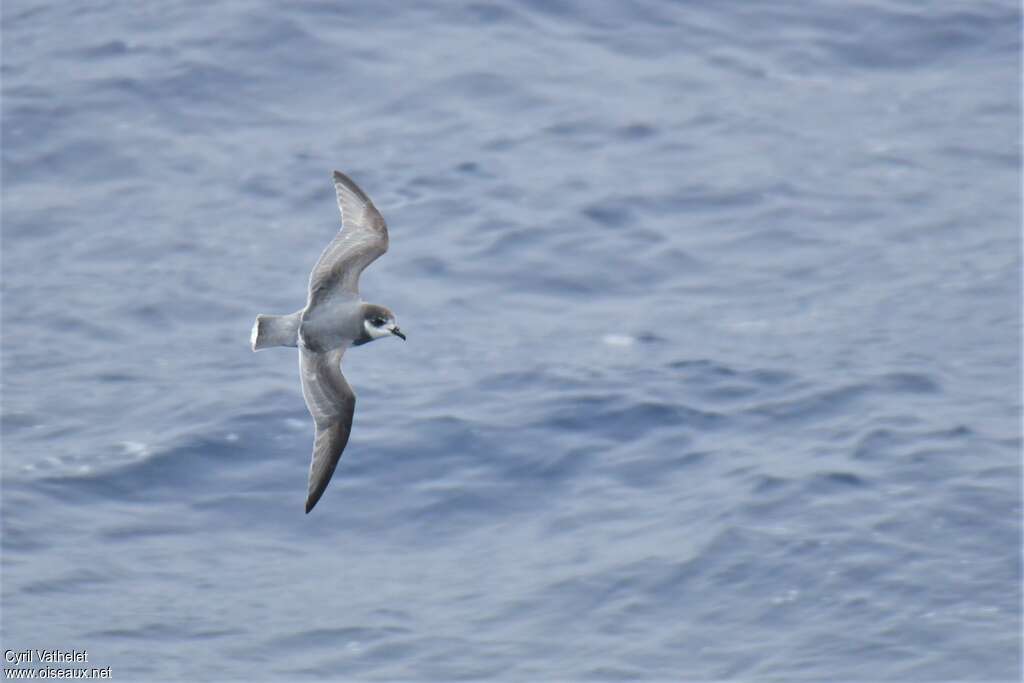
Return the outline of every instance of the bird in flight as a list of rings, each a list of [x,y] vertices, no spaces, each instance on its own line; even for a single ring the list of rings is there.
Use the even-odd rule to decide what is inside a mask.
[[[350,436],[356,397],[341,371],[341,359],[348,347],[361,345],[377,339],[394,336],[406,340],[391,311],[383,306],[364,302],[359,294],[358,283],[362,270],[387,251],[389,242],[386,223],[367,195],[345,174],[334,170],[333,178],[343,225],[325,249],[311,272],[306,307],[290,315],[258,315],[251,332],[252,351],[278,346],[298,347],[301,384],[306,405],[315,423],[315,435],[305,510],[308,515],[324,493]]]

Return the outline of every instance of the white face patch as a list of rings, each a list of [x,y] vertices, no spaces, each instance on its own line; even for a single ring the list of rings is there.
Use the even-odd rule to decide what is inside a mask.
[[[379,338],[386,337],[391,335],[391,330],[394,326],[394,324],[390,322],[381,327],[376,327],[371,324],[370,320],[364,320],[364,328],[369,336],[372,338]]]

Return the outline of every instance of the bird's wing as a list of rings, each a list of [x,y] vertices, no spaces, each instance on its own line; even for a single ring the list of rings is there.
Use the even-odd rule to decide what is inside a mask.
[[[306,512],[310,512],[325,491],[349,438],[355,406],[355,394],[345,379],[339,366],[345,348],[337,349],[323,353],[317,353],[300,346],[300,371],[303,394],[307,407],[315,422],[315,439],[309,477],[309,483]]]
[[[358,281],[361,273],[372,262],[387,251],[389,239],[385,221],[366,194],[349,178],[335,170],[333,176],[343,226],[322,253],[310,276],[308,308],[312,308],[332,294],[354,297],[358,295]]]

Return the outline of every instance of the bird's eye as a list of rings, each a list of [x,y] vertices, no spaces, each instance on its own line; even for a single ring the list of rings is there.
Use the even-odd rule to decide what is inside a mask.
[[[374,326],[379,327],[380,327],[386,324],[386,320],[382,318],[378,317],[372,319],[371,322]]]

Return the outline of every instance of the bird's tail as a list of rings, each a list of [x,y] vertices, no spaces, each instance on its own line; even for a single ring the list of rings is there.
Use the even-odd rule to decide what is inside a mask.
[[[253,351],[257,351],[266,348],[278,346],[298,347],[298,332],[301,321],[301,311],[290,315],[278,316],[261,314],[257,316],[251,332],[251,343]]]

